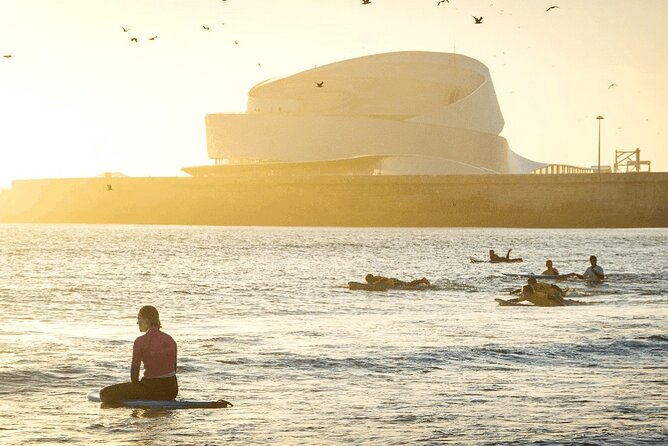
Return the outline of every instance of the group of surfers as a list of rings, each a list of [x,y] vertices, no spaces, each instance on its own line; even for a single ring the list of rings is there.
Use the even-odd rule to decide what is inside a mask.
[[[510,294],[519,294],[519,297],[507,300],[514,303],[529,302],[536,306],[559,306],[571,304],[575,302],[564,298],[566,294],[564,290],[557,285],[539,282],[534,277],[530,277],[525,285],[520,289],[514,290]],[[371,274],[366,274],[365,278],[366,284],[385,289],[393,288],[408,289],[422,289],[431,287],[431,282],[425,277],[416,280],[406,281],[395,278]],[[542,276],[559,276],[559,278],[578,277],[576,278],[592,281],[602,281],[605,277],[603,268],[597,264],[597,257],[593,255],[589,258],[590,265],[583,274],[571,273],[562,276],[549,258],[545,265],[546,269],[542,272]],[[521,258],[511,259],[509,249],[505,257],[499,257],[493,250],[489,250],[490,263],[498,263],[511,261],[521,261]]]
[[[535,277],[530,277],[527,282],[520,290],[516,290],[510,293],[515,293],[519,292],[519,297],[513,299],[509,299],[508,302],[529,302],[536,306],[561,306],[575,303],[575,301],[564,299],[565,291],[555,284],[542,283],[537,281]],[[592,281],[600,281],[605,279],[603,268],[597,264],[597,257],[593,255],[589,257],[590,265],[582,275],[575,273],[560,276],[562,278],[571,277]],[[554,276],[559,276],[558,270],[553,265],[552,260],[546,260],[546,269],[541,275]]]
[[[157,308],[147,305],[140,309],[137,316],[137,324],[140,332],[144,333],[134,341],[130,373],[130,381],[105,387],[100,391],[100,398],[104,403],[111,404],[126,400],[172,400],[178,395],[178,385],[176,376],[177,356],[177,344],[171,336],[161,331],[160,317]],[[554,306],[565,305],[569,303],[564,297],[564,290],[554,284],[540,283],[531,276],[519,292],[520,296],[509,301],[514,302],[528,301],[537,306]],[[424,278],[408,281],[367,274],[365,278],[367,283],[387,287],[422,288],[431,286],[430,280]],[[598,265],[596,255],[589,258],[591,264],[583,275],[570,273],[582,279],[603,280],[605,276],[602,267]],[[547,260],[544,275],[559,275],[551,260]],[[143,378],[139,378],[140,367],[143,363],[144,369]],[[510,250],[506,257],[509,258]]]

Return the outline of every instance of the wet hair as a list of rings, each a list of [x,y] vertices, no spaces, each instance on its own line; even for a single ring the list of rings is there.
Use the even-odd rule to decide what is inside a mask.
[[[145,318],[149,321],[151,327],[161,328],[161,324],[158,311],[155,307],[148,305],[142,307],[139,311],[138,316]]]
[[[548,263],[552,264],[552,260],[548,259],[547,261],[546,259],[546,266]]]
[[[370,273],[365,276],[365,280],[368,282],[371,282],[372,279],[373,281],[374,275]]]

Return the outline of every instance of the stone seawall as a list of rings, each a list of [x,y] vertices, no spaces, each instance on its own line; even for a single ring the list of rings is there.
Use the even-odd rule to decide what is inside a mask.
[[[620,174],[415,176],[276,176],[252,177],[97,178],[24,180],[15,181],[11,190],[0,193],[0,222],[213,225],[320,226],[546,227],[668,227],[668,173],[627,173]]]

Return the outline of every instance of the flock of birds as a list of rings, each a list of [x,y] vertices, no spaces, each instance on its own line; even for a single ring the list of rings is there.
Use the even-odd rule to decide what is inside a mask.
[[[483,23],[483,16],[478,17],[476,16],[472,16],[474,20],[474,24],[478,25]],[[315,82],[315,88],[324,88],[324,81],[319,82]],[[138,43],[140,40],[136,36],[130,37],[130,43]],[[437,7],[444,3],[450,3],[450,0],[439,0],[436,4]],[[123,33],[128,33],[132,29],[128,27],[121,26]],[[559,5],[554,5],[547,8],[546,12],[559,8]],[[158,37],[156,34],[146,39],[149,41],[155,41]],[[9,59],[13,57],[13,54],[4,54],[2,57],[6,59]],[[367,5],[371,4],[371,0],[361,0],[363,5]],[[210,26],[206,25],[202,25],[202,29],[205,31],[210,31]],[[608,86],[608,90],[609,89],[618,85],[613,83]],[[234,40],[234,44],[237,45],[239,44],[239,40]],[[224,2],[228,0],[226,0],[220,0]]]
[[[474,20],[474,24],[483,24],[483,18],[481,15],[480,17],[472,16]],[[435,6],[439,6],[443,3],[450,3],[450,0],[439,0]],[[133,36],[129,39],[131,43],[139,43],[139,39]],[[554,5],[547,8],[546,12],[559,8],[559,5]],[[131,28],[123,26],[121,26],[124,33],[131,31]],[[13,57],[13,54],[4,54],[2,57],[6,59],[9,59]],[[371,4],[371,0],[361,0],[363,5],[367,5]],[[206,31],[210,31],[210,26],[206,25],[202,25],[202,29]],[[151,36],[146,40],[153,41],[159,37],[156,35]],[[238,46],[239,41],[235,39],[234,44]],[[317,87],[321,87],[324,85],[317,85]],[[224,2],[228,0],[226,0],[220,0]]]

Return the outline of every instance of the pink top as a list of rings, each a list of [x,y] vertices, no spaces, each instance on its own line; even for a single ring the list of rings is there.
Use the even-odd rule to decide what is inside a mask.
[[[142,362],[144,363],[144,378],[154,378],[174,376],[176,371],[177,345],[171,336],[162,332],[157,327],[151,327],[144,335],[140,336],[134,341],[132,361],[133,366],[139,367]]]

